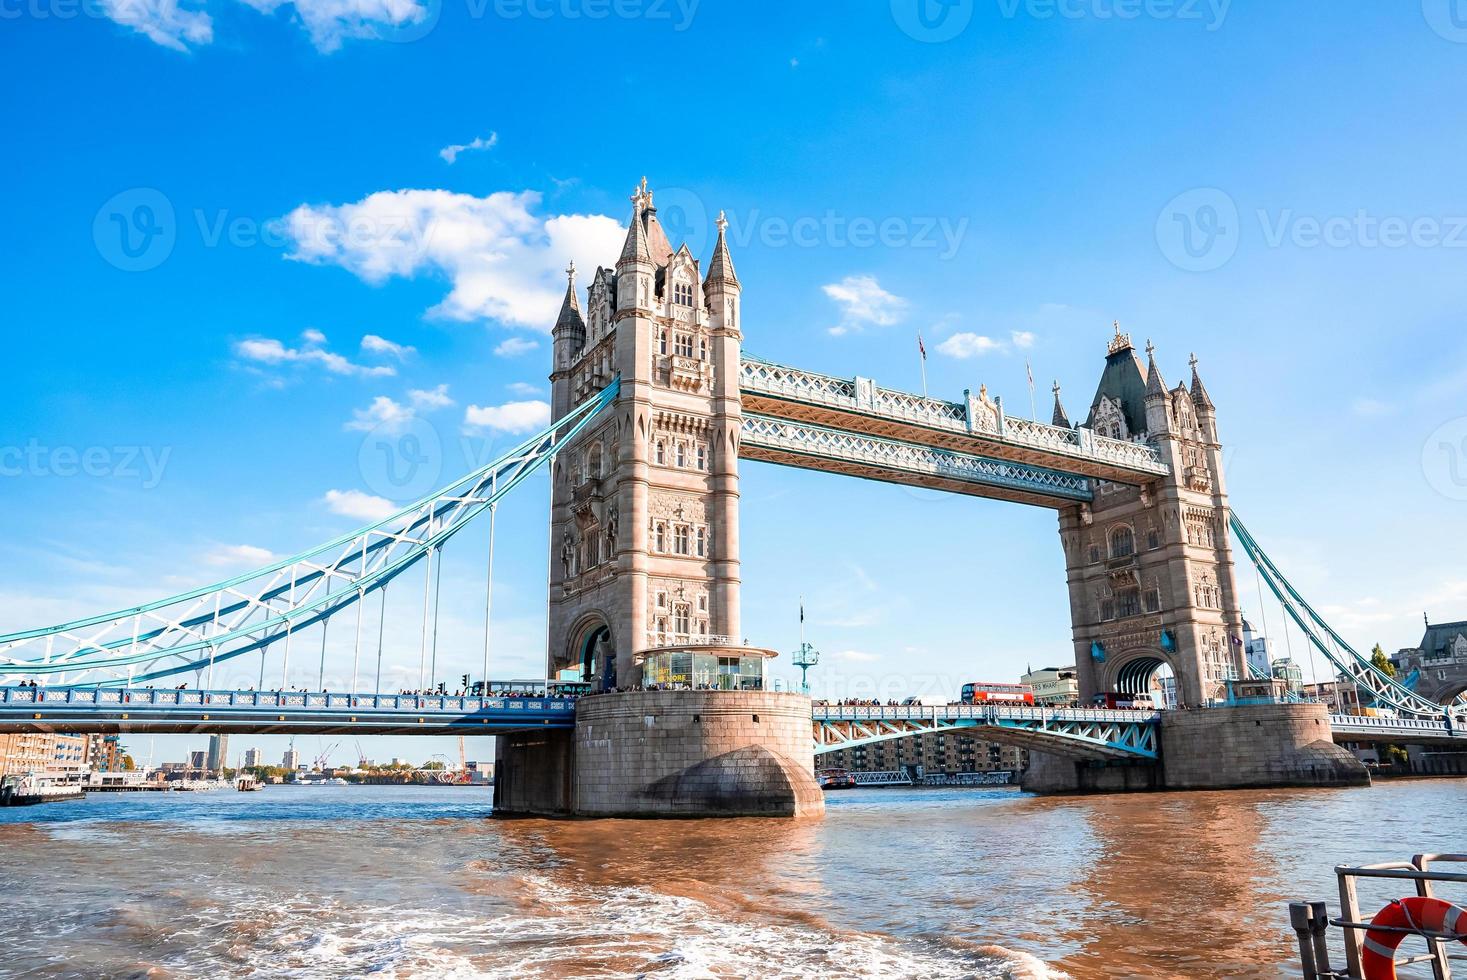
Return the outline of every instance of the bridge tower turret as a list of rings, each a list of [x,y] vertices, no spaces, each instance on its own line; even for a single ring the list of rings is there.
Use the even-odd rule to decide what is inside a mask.
[[[738,472],[740,327],[740,287],[721,226],[706,280],[685,243],[674,250],[658,218],[653,196],[644,179],[634,192],[627,236],[614,269],[598,269],[588,295],[586,324],[578,341],[574,326],[556,326],[552,397],[557,414],[570,410],[620,375],[622,387],[613,412],[560,449],[554,475],[550,589],[549,670],[571,669],[601,687],[635,683],[639,670],[635,655],[650,648],[739,636]]]
[[[1138,488],[1094,480],[1094,501],[1062,510],[1059,523],[1066,552],[1077,670],[1084,698],[1105,691],[1146,692],[1163,665],[1172,668],[1177,702],[1198,705],[1225,697],[1225,680],[1243,676],[1242,619],[1228,534],[1228,506],[1215,408],[1193,365],[1193,385],[1168,389],[1149,343],[1144,367],[1118,324],[1107,353],[1106,367],[1085,425],[1093,435],[1153,443],[1169,466],[1170,474]]]

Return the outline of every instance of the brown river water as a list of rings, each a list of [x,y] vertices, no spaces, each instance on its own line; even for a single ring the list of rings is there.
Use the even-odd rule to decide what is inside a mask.
[[[286,977],[562,978],[591,977],[1253,978],[1295,976],[1285,902],[1334,896],[1333,864],[1403,859],[1419,851],[1467,851],[1467,782],[1436,780],[1384,783],[1365,789],[1126,795],[1043,799],[1008,789],[862,789],[829,794],[827,817],[817,821],[505,821],[488,819],[489,791],[469,788],[271,787],[260,793],[110,795],[28,809],[0,810],[0,977],[157,978]],[[1396,896],[1365,889],[1367,908]]]

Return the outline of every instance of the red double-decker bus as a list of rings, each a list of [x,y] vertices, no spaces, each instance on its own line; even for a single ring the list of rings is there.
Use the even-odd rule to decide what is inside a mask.
[[[1027,684],[971,682],[963,685],[961,692],[961,703],[972,704],[993,702],[1035,704],[1034,689]]]

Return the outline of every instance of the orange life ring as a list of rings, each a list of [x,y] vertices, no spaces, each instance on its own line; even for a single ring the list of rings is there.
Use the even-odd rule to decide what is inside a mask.
[[[1460,941],[1467,943],[1467,910],[1440,899],[1413,896],[1392,901],[1371,920],[1372,927],[1409,928],[1453,935]],[[1365,935],[1361,963],[1366,980],[1397,980],[1395,953],[1408,933],[1370,929]]]

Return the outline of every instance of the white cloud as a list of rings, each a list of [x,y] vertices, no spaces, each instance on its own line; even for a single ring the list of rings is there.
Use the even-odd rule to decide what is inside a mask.
[[[899,322],[907,306],[906,300],[883,289],[874,277],[866,275],[844,277],[840,282],[822,286],[824,293],[841,308],[842,322],[827,331],[833,336],[842,336],[852,332],[860,332],[865,326],[888,326]]]
[[[371,284],[421,275],[445,275],[453,289],[430,313],[446,319],[462,321],[489,319],[550,332],[564,292],[564,265],[575,256],[588,265],[616,260],[625,232],[617,220],[603,215],[535,215],[542,198],[538,192],[497,192],[483,198],[441,190],[379,191],[356,203],[298,207],[285,218],[285,228],[295,247],[288,257],[298,261],[341,266]]]
[[[505,403],[500,406],[469,406],[465,414],[464,424],[473,429],[487,429],[514,434],[529,433],[546,427],[550,421],[550,405],[541,399]]]
[[[327,52],[338,50],[345,39],[383,39],[406,30],[422,31],[437,14],[426,0],[260,0],[240,0],[262,14],[271,14],[284,7],[290,8],[293,20],[306,30],[318,51]],[[159,45],[181,51],[211,43],[214,39],[212,17],[202,9],[191,9],[175,0],[101,0],[100,9],[107,17],[144,35]]]
[[[939,343],[937,349],[945,355],[959,359],[968,359],[1004,349],[1004,344],[989,337],[969,332],[959,332]]]
[[[448,393],[448,384],[442,384],[432,389],[417,389],[408,391],[408,405],[387,396],[377,396],[366,409],[355,410],[353,419],[344,426],[347,430],[369,431],[381,428],[387,431],[398,431],[405,427],[407,423],[418,417],[419,413],[452,406],[454,402]]]
[[[523,396],[530,396],[540,394],[542,390],[539,386],[524,382],[512,382],[506,386],[511,393]]]
[[[497,132],[491,132],[488,137],[477,137],[466,144],[457,144],[446,146],[439,151],[439,156],[450,165],[455,163],[458,156],[465,152],[477,151],[490,149],[497,145],[498,139]]]
[[[392,355],[401,361],[417,351],[414,347],[399,344],[373,334],[363,336],[361,343],[361,349],[363,353]]]
[[[437,13],[426,1],[421,3],[416,0],[242,0],[249,6],[262,13],[270,14],[283,7],[293,8],[294,20],[307,31],[314,46],[320,51],[329,53],[338,50],[346,39],[382,39],[404,30],[420,29]]]
[[[219,567],[239,567],[244,568],[266,566],[275,561],[277,556],[267,549],[249,545],[219,545],[204,554],[203,561],[209,565]]]
[[[424,411],[449,407],[453,405],[454,401],[448,394],[448,384],[441,384],[432,389],[422,390],[411,390],[408,395],[412,404],[416,409]]]
[[[370,431],[380,427],[389,431],[400,429],[416,416],[412,408],[407,407],[387,396],[377,396],[367,408],[356,410],[353,419],[344,426],[349,430]]]
[[[521,337],[509,337],[495,347],[494,352],[497,356],[508,357],[513,357],[522,355],[539,347],[539,342]]]
[[[1368,418],[1382,417],[1390,414],[1394,411],[1394,407],[1388,403],[1378,399],[1367,397],[1356,398],[1352,405],[1352,410],[1356,416]]]
[[[1028,349],[1032,348],[1036,340],[1036,336],[1033,332],[1027,331],[1011,331],[1011,341],[1014,347],[1021,349]]]
[[[297,348],[288,347],[279,340],[271,338],[255,338],[237,342],[234,348],[236,354],[242,361],[270,366],[289,364],[315,364],[334,374],[346,376],[375,377],[396,375],[396,369],[386,366],[369,366],[357,364],[338,354],[326,350],[324,346],[325,338],[318,330],[308,330],[302,335],[303,345]]]
[[[177,0],[101,0],[100,9],[108,18],[145,36],[159,45],[180,51],[187,51],[189,45],[206,45],[213,41],[212,19],[207,12],[181,6]]]
[[[335,514],[359,520],[376,522],[385,519],[395,513],[399,508],[389,500],[354,490],[341,491],[333,489],[328,491],[321,500]]]

